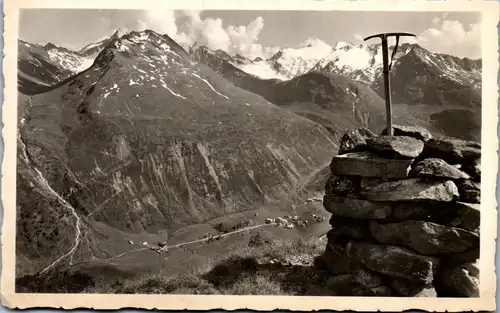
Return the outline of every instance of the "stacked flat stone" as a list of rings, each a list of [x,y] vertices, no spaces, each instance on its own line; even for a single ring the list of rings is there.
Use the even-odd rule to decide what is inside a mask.
[[[331,275],[330,284],[343,287],[335,295],[426,297],[479,297],[478,276],[480,205],[480,167],[481,147],[479,143],[451,138],[434,138],[426,129],[407,126],[394,126],[394,136],[376,135],[368,129],[358,129],[347,132],[342,139],[338,155],[333,158],[330,167],[332,175],[325,185],[324,208],[332,214],[327,248],[322,258]]]

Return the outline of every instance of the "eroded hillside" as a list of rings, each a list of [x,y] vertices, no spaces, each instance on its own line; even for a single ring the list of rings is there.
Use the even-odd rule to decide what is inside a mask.
[[[77,262],[107,252],[99,251],[96,224],[131,233],[154,233],[174,225],[185,225],[241,210],[287,193],[300,178],[328,162],[335,145],[329,133],[320,125],[280,108],[261,97],[234,86],[208,68],[193,61],[178,44],[169,38],[150,31],[130,33],[109,42],[89,69],[73,77],[49,92],[28,97],[22,117],[19,145],[26,148],[19,154],[18,175],[18,212],[20,217],[18,225],[18,258],[28,257],[35,272],[44,269],[62,256],[61,262]],[[46,255],[56,243],[60,254]],[[35,229],[51,229],[50,234],[43,235]],[[33,237],[37,238],[35,247],[29,243]]]

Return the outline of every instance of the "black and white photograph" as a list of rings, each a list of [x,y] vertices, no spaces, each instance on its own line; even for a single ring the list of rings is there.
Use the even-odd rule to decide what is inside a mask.
[[[496,214],[497,137],[496,133],[497,103],[485,100],[485,76],[496,80],[498,65],[485,66],[486,43],[498,39],[483,36],[484,9],[499,8],[492,3],[481,10],[399,10],[318,10],[240,9],[110,8],[19,8],[16,35],[9,48],[16,51],[15,81],[5,78],[17,97],[16,121],[3,119],[12,126],[12,157],[10,181],[3,180],[3,189],[9,185],[11,222],[14,293],[36,298],[37,294],[124,295],[303,296],[294,302],[311,297],[354,297],[365,299],[430,298],[475,299],[488,306],[495,292],[493,267]],[[488,99],[498,95],[495,88]]]

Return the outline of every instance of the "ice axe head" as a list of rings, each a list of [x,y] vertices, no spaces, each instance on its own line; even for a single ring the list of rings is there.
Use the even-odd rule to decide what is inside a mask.
[[[374,35],[364,38],[364,41],[370,40],[371,39],[377,37],[381,38],[383,40],[388,38],[389,37],[396,37],[398,38],[404,36],[409,36],[416,37],[416,35],[409,33],[400,32],[397,32],[393,33],[382,33]]]

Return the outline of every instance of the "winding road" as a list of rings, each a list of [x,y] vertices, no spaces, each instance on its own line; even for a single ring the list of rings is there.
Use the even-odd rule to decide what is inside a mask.
[[[214,236],[213,239],[221,238],[226,237],[232,235],[265,226],[275,226],[275,224],[258,224],[260,225],[256,225],[244,228],[234,231],[219,235]],[[163,249],[170,249],[201,242],[206,242],[208,238],[201,238],[203,239],[199,239],[181,243],[169,246],[167,246]],[[143,247],[145,248],[141,248],[125,252],[108,259],[106,260],[108,261],[116,259],[128,254],[132,253],[147,250],[151,248],[149,247]]]

